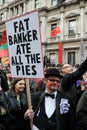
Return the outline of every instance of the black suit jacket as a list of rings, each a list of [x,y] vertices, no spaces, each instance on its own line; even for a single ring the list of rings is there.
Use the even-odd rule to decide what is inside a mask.
[[[57,93],[56,102],[56,130],[75,130],[75,112],[73,108],[73,104],[71,99],[69,98],[71,97],[69,97],[63,93],[58,91]],[[43,92],[37,92],[32,95],[32,105],[35,112],[36,113],[38,112],[38,108],[40,107],[41,102],[43,102],[43,99],[45,95],[45,94],[44,90]],[[66,110],[67,108],[68,107],[68,111],[67,109],[65,113],[64,111],[64,105],[63,107],[64,103],[65,102],[61,103],[61,99],[62,101],[63,99],[69,101],[66,103]],[[67,104],[68,102],[69,106],[67,106]],[[62,109],[62,113],[61,111]],[[39,121],[38,123],[40,123]]]

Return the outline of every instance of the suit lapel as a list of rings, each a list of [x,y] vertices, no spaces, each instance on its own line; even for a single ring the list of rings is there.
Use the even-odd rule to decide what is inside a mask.
[[[60,111],[59,105],[60,103],[60,94],[57,90],[56,103],[56,130],[59,130],[60,128],[59,124],[60,125],[59,121]]]

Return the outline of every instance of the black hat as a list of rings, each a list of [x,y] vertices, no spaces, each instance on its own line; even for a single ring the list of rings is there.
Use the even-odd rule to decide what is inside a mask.
[[[60,79],[64,76],[60,75],[60,74],[59,70],[55,68],[49,68],[51,69],[47,69],[45,75],[46,79],[47,78],[51,76],[56,76],[60,78]]]

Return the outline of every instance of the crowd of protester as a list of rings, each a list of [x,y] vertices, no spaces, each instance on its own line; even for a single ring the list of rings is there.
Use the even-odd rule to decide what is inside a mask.
[[[68,64],[57,65],[53,64],[51,66],[50,62],[45,66],[44,71],[44,75],[45,75],[44,79],[40,78],[41,79],[29,79],[29,84],[32,101],[32,108],[34,109],[28,109],[28,105],[27,100],[25,87],[26,87],[25,83],[25,79],[19,78],[20,79],[14,78],[12,78],[11,73],[10,66],[6,67],[4,67],[0,62],[0,130],[26,130],[30,130],[31,128],[29,121],[31,122],[33,118],[35,124],[33,128],[33,130],[67,130],[71,129],[74,130],[74,129],[78,130],[87,130],[87,108],[86,104],[87,90],[87,58],[81,65],[77,64],[76,65]],[[45,117],[48,123],[45,122],[45,124],[41,122],[38,120],[42,119],[41,120],[45,119],[40,116],[38,119],[37,116],[40,112],[38,104],[41,105],[41,103],[39,103],[39,98],[41,94],[39,94],[39,97],[35,96],[36,93],[42,92],[50,90],[47,86],[49,86],[48,83],[48,79],[52,82],[59,81],[60,79],[60,83],[58,86],[58,94],[61,95],[63,94],[59,94],[59,93],[63,93],[64,95],[59,97],[62,101],[62,97],[68,99],[65,101],[67,104],[67,100],[69,100],[71,106],[69,110],[73,112],[69,112],[65,119],[64,115],[62,118],[60,117],[61,120],[66,120],[67,122],[68,127],[66,127],[66,121],[62,121],[58,124],[60,125],[60,129],[59,129],[57,125],[48,125],[50,124],[48,120],[49,119],[51,120],[50,116],[49,118]],[[43,125],[39,126],[38,121],[42,124],[44,124],[44,126]],[[41,108],[40,108],[42,113],[43,113],[43,109]],[[54,115],[57,113],[54,113],[52,118],[54,119]],[[74,124],[73,119],[75,122],[75,128],[74,128]],[[61,73],[57,75],[54,74],[57,73]],[[49,79],[51,78],[57,78],[55,79]],[[67,121],[66,118],[70,118]],[[63,128],[63,126],[65,122],[65,126]],[[43,127],[41,126],[45,127],[45,129],[40,127]],[[47,75],[46,74],[50,73],[51,74]],[[50,107],[49,111],[51,109],[51,105]],[[39,129],[36,128],[37,125]],[[55,71],[58,70],[58,72]],[[61,75],[62,77],[59,76]],[[33,114],[35,113],[36,115]],[[70,116],[68,115],[71,114]]]

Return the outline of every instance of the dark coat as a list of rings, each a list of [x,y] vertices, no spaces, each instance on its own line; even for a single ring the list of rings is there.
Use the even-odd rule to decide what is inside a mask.
[[[1,82],[1,86],[4,92],[9,90],[9,87],[7,81],[6,73],[2,70],[0,70],[0,76]]]
[[[0,91],[0,130],[5,130],[4,119],[8,112],[7,105],[7,103],[5,99],[6,98],[5,95],[2,94],[4,94],[3,91]],[[4,109],[4,111],[1,110]],[[3,95],[3,96],[2,97],[2,95]]]
[[[4,92],[9,90],[9,87],[7,81],[6,75],[4,71],[2,70],[0,70],[0,76],[1,82],[1,86]]]
[[[63,93],[58,91],[57,93],[56,102],[56,130],[75,130],[75,112],[73,108],[73,104],[70,98],[69,98],[64,94]],[[38,109],[43,101],[43,99],[45,95],[44,90],[43,92],[38,92],[33,94],[35,95],[32,95],[32,105],[35,112],[37,115]],[[70,104],[69,109],[70,110],[65,113],[62,113],[61,115],[60,108],[61,110],[60,105],[61,99],[67,99],[69,104]],[[43,123],[45,122],[43,121],[42,121]],[[39,121],[38,123],[40,123]]]
[[[76,101],[76,91],[75,84],[77,80],[82,79],[82,75],[84,74],[87,69],[87,57],[86,60],[80,65],[78,69],[70,74],[65,74],[67,75],[63,76],[61,83],[61,87],[60,90],[66,93],[67,93],[67,95],[71,96],[75,105]]]
[[[78,123],[79,130],[87,130],[87,89],[86,89],[81,96],[78,102],[76,112]]]
[[[1,86],[4,92],[8,91],[9,89],[8,82],[7,84],[7,79],[5,77],[1,77]]]
[[[29,121],[25,120],[24,118],[24,114],[26,111],[28,107],[27,104],[27,100],[25,94],[21,94],[20,97],[20,104],[17,102],[16,97],[13,91],[10,91],[6,92],[6,98],[3,99],[7,100],[7,104],[8,112],[6,116],[5,116],[3,120],[5,128],[5,130],[26,130],[24,129],[29,130]],[[1,95],[4,96],[4,93]]]

